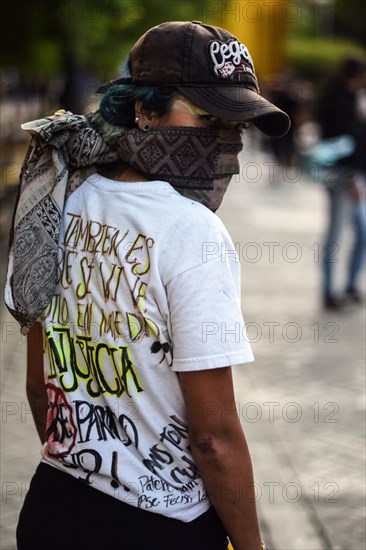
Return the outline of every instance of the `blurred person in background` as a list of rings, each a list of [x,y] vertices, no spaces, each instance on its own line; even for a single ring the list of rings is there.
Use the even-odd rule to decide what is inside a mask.
[[[290,74],[279,74],[274,76],[273,81],[272,88],[269,95],[271,100],[277,106],[288,114],[291,120],[291,126],[288,132],[280,138],[268,138],[270,150],[275,158],[281,166],[289,166],[298,162],[296,133],[307,118],[310,102],[310,87],[308,82],[301,80],[295,76]]]
[[[28,335],[27,393],[42,446],[42,458],[27,493],[17,528],[18,550],[129,548],[136,550],[227,550],[228,536],[236,550],[264,550],[257,518],[251,458],[235,405],[231,366],[254,360],[242,317],[240,299],[240,264],[230,237],[216,213],[233,174],[239,172],[238,155],[243,146],[244,129],[250,122],[269,136],[283,136],[290,126],[288,115],[260,96],[252,60],[246,47],[226,30],[195,22],[162,23],[146,32],[132,48],[124,76],[101,87],[100,109],[84,116],[66,112],[22,126],[34,136],[23,166],[11,240],[6,292],[6,305]],[[240,338],[211,328],[240,326]]]
[[[360,91],[365,88],[365,64],[357,59],[345,59],[339,70],[330,80],[325,87],[318,106],[318,119],[323,140],[335,138],[350,137],[354,145],[351,152],[346,153],[332,166],[324,179],[328,200],[328,224],[325,237],[322,265],[323,269],[323,304],[326,309],[338,309],[349,303],[359,304],[363,302],[359,286],[359,277],[364,261],[366,245],[365,182],[365,117],[358,100]],[[349,256],[347,268],[347,276],[344,293],[339,294],[335,291],[334,272],[339,259],[339,243],[342,226],[348,221],[352,223],[353,241]]]

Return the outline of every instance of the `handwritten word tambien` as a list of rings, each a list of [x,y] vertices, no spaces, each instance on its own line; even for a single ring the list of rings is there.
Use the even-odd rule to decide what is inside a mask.
[[[72,213],[68,213],[68,223],[62,244],[63,248],[75,251],[91,254],[100,258],[103,256],[112,256],[117,260],[124,256],[127,263],[132,264],[134,275],[141,275],[147,272],[150,266],[149,256],[148,252],[154,243],[153,239],[140,234],[131,241],[126,240],[129,235],[129,230],[122,231],[112,226],[107,225],[94,220],[83,221],[81,216]],[[143,256],[143,262],[138,256]]]
[[[92,220],[83,221],[80,215],[71,213],[67,213],[68,219],[68,223],[62,244],[66,247],[74,249],[79,249],[83,252],[88,252],[94,254],[98,254],[118,257],[118,249],[128,234],[128,230],[123,233],[117,228]]]

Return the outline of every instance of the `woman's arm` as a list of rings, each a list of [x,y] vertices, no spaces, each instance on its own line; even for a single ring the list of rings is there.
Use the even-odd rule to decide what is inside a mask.
[[[235,550],[260,550],[262,545],[256,510],[252,464],[248,448],[236,409],[232,378],[231,367],[209,370],[184,372],[178,373],[186,405],[190,439],[192,452],[212,504],[215,508],[225,528]]]
[[[48,403],[46,387],[44,382],[43,361],[43,344],[42,323],[36,322],[27,335],[27,372],[26,391],[28,399],[37,431],[42,443],[45,441],[45,434]]]

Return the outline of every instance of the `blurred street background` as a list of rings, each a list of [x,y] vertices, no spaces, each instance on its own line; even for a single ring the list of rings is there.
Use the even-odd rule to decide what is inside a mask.
[[[18,177],[28,138],[20,125],[63,108],[79,114],[97,108],[95,90],[102,83],[118,75],[130,47],[141,34],[154,25],[169,20],[194,20],[225,27],[247,45],[253,58],[262,93],[290,113],[293,124],[290,136],[273,142],[253,130],[248,131],[241,159],[241,172],[233,181],[218,213],[234,241],[242,266],[242,306],[256,362],[235,368],[237,408],[249,441],[255,472],[257,501],[263,536],[271,550],[365,550],[365,302],[351,303],[339,310],[323,309],[321,285],[321,263],[328,212],[327,194],[317,164],[304,165],[304,155],[320,138],[318,103],[324,85],[347,57],[365,62],[365,3],[361,0],[258,0],[254,1],[194,0],[54,0],[19,1],[8,7],[0,37],[3,55],[0,77],[1,151],[0,211],[1,281],[3,285],[7,260],[7,242]],[[2,302],[1,311],[1,550],[15,550],[15,528],[19,511],[40,456],[40,447],[25,393],[25,340]],[[341,239],[334,257],[336,289],[341,292],[345,283],[347,258],[353,236],[350,224],[344,223]],[[359,87],[356,99],[361,118],[365,116],[365,87]],[[365,297],[365,268],[360,277],[360,294]]]

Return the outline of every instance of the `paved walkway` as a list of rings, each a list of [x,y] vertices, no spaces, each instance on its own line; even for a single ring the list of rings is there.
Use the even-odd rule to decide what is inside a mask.
[[[242,264],[243,309],[256,359],[255,363],[235,368],[237,406],[249,442],[255,470],[258,509],[264,538],[272,550],[364,550],[365,481],[364,462],[365,422],[365,349],[364,345],[365,313],[364,308],[351,308],[341,314],[324,314],[319,305],[319,258],[325,211],[324,197],[319,186],[305,178],[298,170],[276,169],[270,156],[253,154],[249,149],[243,156],[241,181],[234,181],[219,213],[235,242]],[[1,448],[2,528],[0,546],[2,550],[15,550],[14,533],[18,514],[32,474],[40,458],[40,448],[25,394],[25,345],[16,325],[2,306],[1,394],[2,398]],[[342,253],[337,264],[340,285],[342,281]],[[2,267],[7,257],[2,246]],[[235,329],[227,326],[222,331]]]

